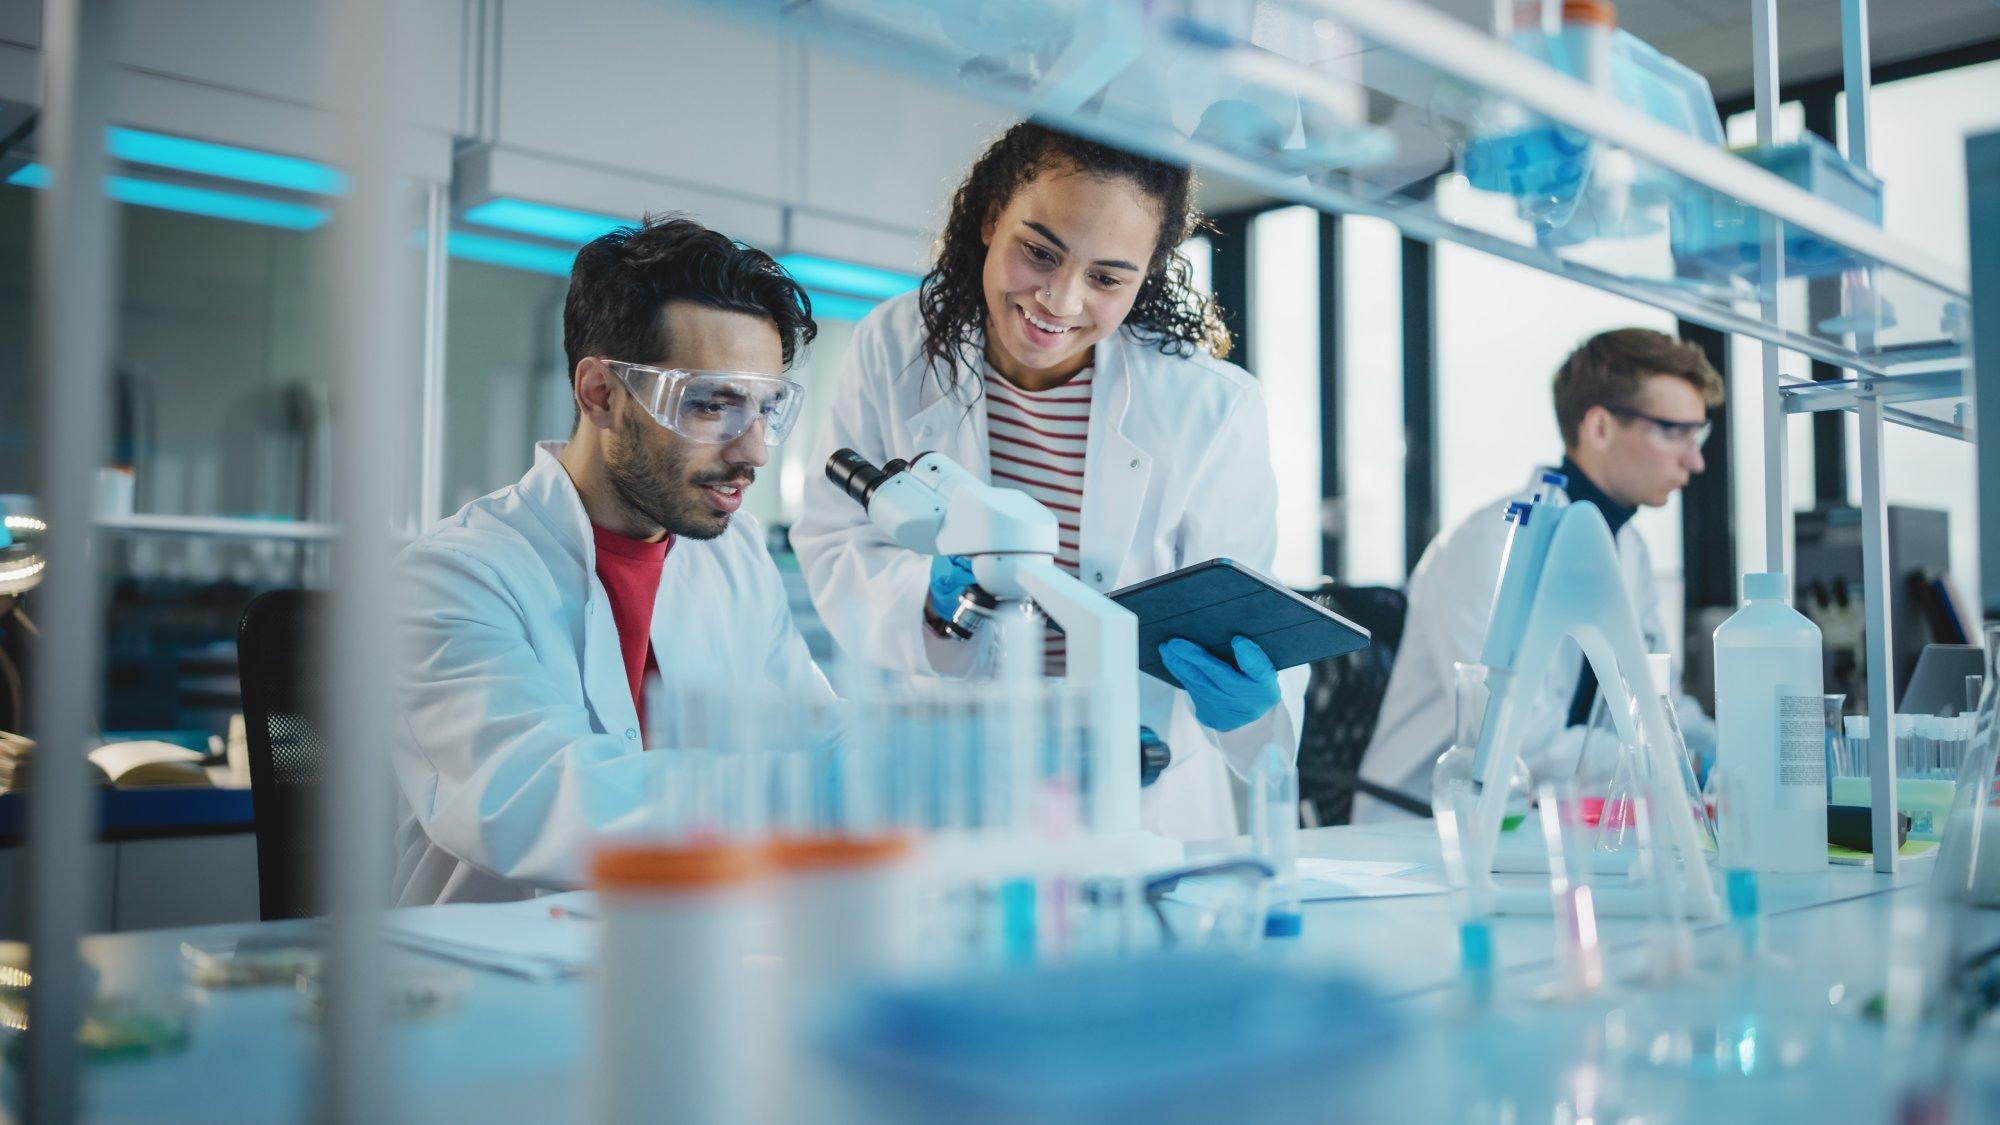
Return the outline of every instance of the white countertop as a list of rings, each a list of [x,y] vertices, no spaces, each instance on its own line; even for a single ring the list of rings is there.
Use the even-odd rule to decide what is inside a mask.
[[[1267,944],[1268,955],[1363,978],[1388,994],[1406,997],[1412,1027],[1355,1096],[1386,1100],[1400,1121],[1462,1121],[1478,1099],[1507,1099],[1494,1119],[1548,1120],[1556,1099],[1590,1102],[1605,1116],[1638,1098],[1654,1116],[1736,1119],[1718,1111],[1777,1112],[1793,1119],[1809,1103],[1836,1108],[1825,1120],[1874,1120],[1886,1094],[1882,1033],[1853,1012],[1883,981],[1891,911],[1924,876],[1926,860],[1891,878],[1864,868],[1831,867],[1823,874],[1763,880],[1769,999],[1756,1007],[1767,1028],[1766,1055],[1783,1052],[1787,1026],[1803,1026],[1819,1039],[1797,1064],[1699,1082],[1635,1064],[1630,1049],[1605,1045],[1603,1023],[1649,1019],[1663,1005],[1624,988],[1625,1001],[1559,1010],[1525,999],[1551,961],[1553,925],[1545,919],[1505,918],[1494,927],[1505,1015],[1472,1024],[1448,1016],[1458,969],[1456,929],[1447,895],[1308,904],[1301,940]],[[567,1120],[582,1113],[590,987],[582,982],[535,983],[476,970],[455,1012],[394,1027],[395,1103],[417,1121]],[[301,1118],[307,1109],[314,1041],[290,990],[197,991],[192,1040],[183,1052],[89,1066],[87,1085],[90,1121],[268,1121]],[[306,922],[107,934],[86,939],[85,955],[102,972],[106,994],[178,994],[185,976],[180,945]],[[1304,856],[1438,862],[1438,845],[1427,821],[1406,826],[1308,830],[1299,841]],[[1642,943],[1644,921],[1606,919],[1601,929],[1615,966]],[[1698,936],[1703,950],[1728,943],[1720,926]],[[1990,939],[2000,936],[2000,911],[1981,918]],[[1196,856],[1229,850],[1219,842],[1189,849]]]

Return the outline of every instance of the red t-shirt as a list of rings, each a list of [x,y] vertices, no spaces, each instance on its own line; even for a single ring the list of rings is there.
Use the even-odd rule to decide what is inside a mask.
[[[643,683],[647,669],[656,665],[650,642],[650,625],[665,558],[674,541],[672,535],[655,542],[629,538],[593,525],[596,554],[596,570],[609,599],[634,706],[643,728],[646,716],[643,700]]]

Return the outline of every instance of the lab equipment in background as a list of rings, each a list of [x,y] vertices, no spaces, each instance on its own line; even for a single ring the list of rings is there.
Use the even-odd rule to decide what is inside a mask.
[[[1660,810],[1660,827],[1686,855],[1700,851],[1692,804],[1648,668],[1642,631],[1624,586],[1613,540],[1601,514],[1589,503],[1567,504],[1556,491],[1551,497],[1514,505],[1502,572],[1480,661],[1487,667],[1488,701],[1470,774],[1436,778],[1457,790],[1452,805],[1475,897],[1503,911],[1546,911],[1548,897],[1497,886],[1492,877],[1499,848],[1501,817],[1523,749],[1521,709],[1530,705],[1513,693],[1517,684],[1539,684],[1565,639],[1574,639],[1596,674],[1624,741],[1644,745],[1652,757],[1650,806]],[[1683,908],[1696,917],[1712,917],[1718,906],[1705,864],[1687,864],[1680,872]],[[1599,912],[1641,916],[1650,909],[1650,896],[1635,886],[1605,886],[1593,894]],[[1468,819],[1455,811],[1469,798],[1478,812]],[[1640,684],[1636,709],[1628,684]]]
[[[1724,865],[1766,872],[1806,872],[1822,870],[1826,863],[1826,797],[1821,638],[1817,626],[1789,606],[1789,577],[1779,572],[1755,572],[1743,576],[1743,606],[1715,630],[1717,759],[1736,787],[1731,814],[1756,822],[1756,851],[1724,857]],[[1722,842],[1726,850],[1733,835],[1725,831]]]
[[[1931,715],[1948,717],[1973,713],[1977,706],[1977,694],[1968,694],[1965,688],[1967,680],[1981,678],[1984,668],[1982,649],[1976,644],[1932,644],[1924,645],[1905,690],[1898,697],[1898,715]]]
[[[1822,506],[1797,515],[1795,523],[1795,608],[1821,628],[1825,656],[1825,691],[1845,693],[1855,703],[1867,697],[1861,512],[1857,507]],[[1922,650],[1927,643],[1973,643],[1979,638],[1958,628],[1942,633],[1939,627],[1954,617],[1961,623],[1977,621],[1963,613],[1945,614],[1938,609],[1940,602],[1958,604],[1961,600],[1950,577],[1950,521],[1947,511],[1892,504],[1887,509],[1888,538],[1884,550],[1893,567],[1887,589],[1895,699],[1905,700]]]
[[[2000,907],[2000,625],[1988,625],[1985,631],[1986,671],[1984,685],[1970,743],[1960,770],[1942,832],[1943,839],[1931,879],[1939,892],[1967,905],[1982,908]]]
[[[767,874],[760,851],[737,843],[666,845],[634,842],[601,846],[591,861],[604,920],[602,965],[595,987],[596,1027],[592,1120],[609,1123],[656,1119],[668,1106],[682,1119],[731,1125],[763,1119],[756,1098],[769,1087],[759,1065],[769,1041],[768,998],[747,956],[768,909],[759,894]]]
[[[1262,749],[1256,764],[1251,805],[1253,852],[1272,867],[1264,931],[1266,937],[1291,937],[1302,933],[1302,915],[1297,872],[1297,837],[1299,826],[1298,771],[1291,753],[1283,746],[1272,742]]]
[[[1712,190],[1689,185],[1674,213],[1671,243],[1676,266],[1684,276],[1724,278],[1753,276],[1760,265],[1765,232],[1762,214]],[[1882,182],[1866,169],[1843,158],[1834,146],[1809,133],[1797,142],[1738,151],[1740,157],[1877,226],[1882,222]],[[1865,264],[1853,252],[1794,225],[1783,227],[1783,264],[1786,277],[1833,277]],[[1848,307],[1846,316],[1865,310]]]
[[[1897,714],[1896,719],[1897,807],[1911,818],[1910,838],[1921,841],[1937,841],[1943,832],[1958,778],[1975,741],[1976,717],[1968,715],[1949,718],[1927,715]],[[1868,716],[1848,716],[1843,719],[1843,733],[1834,747],[1834,772],[1829,786],[1830,802],[1835,805],[1868,807],[1872,801],[1873,726]]]

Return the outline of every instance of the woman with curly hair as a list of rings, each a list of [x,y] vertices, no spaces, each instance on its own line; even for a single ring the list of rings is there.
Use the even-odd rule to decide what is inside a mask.
[[[933,267],[917,292],[885,302],[859,325],[846,356],[814,464],[846,446],[877,463],[937,449],[996,485],[1021,489],[1048,508],[1061,526],[1058,565],[1103,592],[1220,556],[1267,570],[1275,550],[1275,489],[1264,405],[1255,380],[1223,358],[1230,342],[1213,302],[1193,289],[1180,245],[1198,226],[1191,172],[1025,122],[1006,130],[978,158],[954,196]],[[926,557],[895,545],[822,476],[813,473],[805,513],[791,534],[820,615],[848,653],[904,673],[960,677],[984,667],[986,638],[957,639],[945,624],[972,577],[964,558]],[[1141,722],[1171,747],[1171,765],[1143,797],[1146,826],[1188,840],[1235,832],[1226,767],[1245,777],[1263,745],[1297,746],[1306,668],[1278,673],[1255,643],[1238,637],[1231,662],[1178,639],[1162,647],[1162,659],[1187,691],[1141,676]],[[1050,636],[1051,670],[1062,665],[1061,637]]]

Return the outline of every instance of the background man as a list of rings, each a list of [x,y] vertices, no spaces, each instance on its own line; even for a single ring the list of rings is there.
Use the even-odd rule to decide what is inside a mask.
[[[1554,379],[1554,407],[1566,449],[1557,469],[1568,478],[1567,498],[1596,504],[1614,534],[1623,576],[1651,652],[1668,652],[1648,550],[1630,519],[1640,506],[1659,507],[1706,467],[1700,451],[1712,428],[1706,412],[1723,402],[1723,381],[1698,347],[1648,329],[1629,328],[1599,334],[1567,357]],[[1530,499],[1546,467],[1536,467],[1525,490],[1499,499],[1431,543],[1408,582],[1408,618],[1377,726],[1359,771],[1364,779],[1428,800],[1432,766],[1453,738],[1455,663],[1478,661],[1492,607],[1509,525],[1502,518],[1511,502]],[[1563,731],[1587,724],[1598,685],[1574,643],[1566,640],[1539,686],[1522,744],[1534,776],[1568,775],[1581,742]],[[1713,747],[1713,725],[1691,697],[1679,694],[1675,708],[1692,747]],[[1385,803],[1357,793],[1353,820],[1359,823],[1404,815]]]

